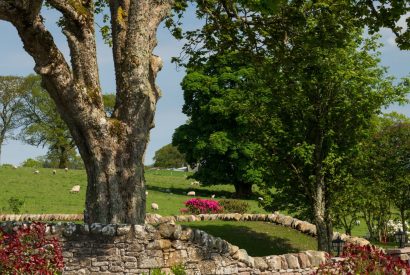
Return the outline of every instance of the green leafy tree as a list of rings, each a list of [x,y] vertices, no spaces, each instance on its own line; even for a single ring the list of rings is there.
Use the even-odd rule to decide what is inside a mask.
[[[42,89],[40,77],[35,75],[31,75],[26,78],[26,85],[30,91],[24,98],[25,110],[23,115],[24,119],[24,126],[20,134],[21,140],[28,144],[36,146],[48,146],[48,156],[56,156],[58,159],[58,168],[65,168],[69,166],[70,157],[75,156],[75,144],[67,127],[65,122],[61,118],[57,111],[54,103],[50,97],[44,89]]]
[[[245,79],[254,77],[254,70],[236,53],[214,56],[202,65],[197,65],[190,68],[182,83],[185,102],[182,110],[189,118],[188,122],[176,129],[173,138],[173,144],[178,146],[179,150],[185,154],[188,162],[191,166],[199,166],[198,171],[192,176],[203,183],[211,185],[220,184],[234,184],[237,197],[246,197],[252,195],[252,185],[260,183],[262,174],[259,166],[255,165],[260,148],[259,144],[249,139],[247,122],[241,118],[241,108],[235,104],[241,102],[245,93],[249,92]]]
[[[378,67],[379,60],[375,52],[377,45],[373,39],[365,40],[361,37],[362,29],[359,19],[352,16],[349,8],[344,1],[329,2],[291,1],[280,6],[279,10],[272,12],[251,9],[248,1],[235,1],[228,7],[216,3],[201,6],[199,10],[207,16],[207,25],[199,31],[186,33],[190,43],[186,48],[189,56],[187,67],[202,73],[201,69],[212,57],[225,58],[226,54],[238,52],[241,59],[248,62],[255,72],[253,77],[238,77],[245,82],[244,87],[232,87],[227,84],[220,85],[220,81],[205,79],[192,86],[193,91],[204,90],[202,100],[195,108],[202,107],[209,118],[214,106],[218,111],[219,101],[226,103],[229,125],[225,124],[227,130],[238,121],[244,124],[242,137],[246,137],[259,145],[254,158],[263,177],[260,186],[265,193],[264,206],[271,210],[284,209],[292,211],[309,218],[316,224],[318,232],[318,247],[322,250],[330,251],[333,232],[331,207],[341,187],[348,163],[355,153],[355,147],[363,138],[372,118],[384,106],[396,100],[403,100],[407,91],[407,83],[394,87],[392,79],[385,77],[385,69]],[[236,100],[219,100],[218,87],[239,91],[243,89],[249,93],[238,93]],[[228,134],[218,135],[218,144],[227,145],[231,134],[229,129]],[[195,41],[206,41],[195,51]],[[197,136],[187,131],[185,139]],[[199,148],[207,145],[206,141],[198,144]],[[235,73],[240,67],[230,66]],[[211,101],[215,93],[217,104]],[[219,72],[215,69],[215,74],[209,73],[215,77]],[[235,117],[234,108],[240,115]],[[235,139],[232,146],[238,143]]]
[[[22,110],[24,106],[22,102],[22,98],[26,91],[24,85],[24,80],[22,77],[12,76],[0,76],[0,161],[1,159],[1,150],[2,146],[6,139],[10,138],[14,136],[14,131],[21,126],[21,120]]]
[[[301,32],[302,36],[296,36],[292,39],[292,46],[286,50],[280,66],[277,67],[279,77],[274,78],[272,85],[282,88],[276,91],[272,106],[278,106],[277,114],[281,122],[280,134],[275,147],[275,156],[271,161],[272,176],[275,180],[275,192],[270,192],[271,204],[274,208],[286,207],[297,211],[304,210],[317,225],[319,248],[330,252],[332,237],[332,205],[344,182],[342,177],[345,173],[345,167],[354,155],[356,146],[363,138],[372,118],[380,109],[395,100],[404,98],[407,91],[407,85],[395,88],[390,80],[384,76],[385,70],[378,67],[378,57],[370,52],[376,49],[374,42],[360,39],[361,30],[347,26],[345,30],[350,29],[350,34],[331,33],[327,30],[343,23],[325,8],[320,14],[307,19],[307,28]],[[332,39],[341,42],[333,44]]]
[[[186,162],[184,154],[183,154],[175,147],[171,145],[173,144],[169,144],[164,146],[155,152],[154,161],[154,166],[156,167],[167,168],[172,168],[184,166]]]
[[[410,50],[410,20],[407,14],[410,10],[410,1],[380,0],[353,0],[351,4],[352,13],[356,15],[369,29],[370,33],[377,33],[382,27],[389,28],[396,36],[396,41],[399,48],[403,50]],[[403,20],[403,24],[399,24],[399,20]]]
[[[407,230],[405,222],[409,217],[410,203],[410,169],[409,165],[410,153],[410,119],[402,115],[392,113],[379,118],[368,140],[363,145],[361,149],[362,158],[356,167],[359,172],[358,178],[366,188],[370,188],[372,194],[369,199],[377,202],[388,210],[383,210],[382,207],[377,207],[375,213],[389,212],[392,205],[398,210],[403,226],[403,230]],[[363,205],[363,209],[368,212],[372,210],[368,203]],[[378,224],[378,228],[384,228],[385,224]],[[381,197],[379,201],[372,197]],[[380,237],[384,232],[378,232]],[[384,222],[387,223],[386,217]]]

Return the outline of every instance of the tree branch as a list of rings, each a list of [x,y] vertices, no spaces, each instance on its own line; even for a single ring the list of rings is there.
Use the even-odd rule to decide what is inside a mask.
[[[82,1],[74,0],[46,0],[50,5],[61,12],[64,16],[65,17],[82,25],[85,24],[85,20],[90,14],[90,9],[89,7],[85,7],[81,2]]]

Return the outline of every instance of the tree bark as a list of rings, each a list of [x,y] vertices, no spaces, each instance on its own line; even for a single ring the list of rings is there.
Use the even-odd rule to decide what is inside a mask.
[[[4,138],[0,137],[0,166],[2,162],[1,155],[2,157],[2,148],[4,140]]]
[[[407,231],[406,218],[406,210],[404,209],[399,209],[401,221],[402,223],[402,228],[404,232],[408,232]],[[405,243],[409,242],[408,241],[408,238],[407,233],[405,235]]]
[[[315,177],[314,184],[314,190],[312,200],[314,204],[313,206],[315,225],[316,223],[317,232],[318,250],[322,251],[331,252],[332,245],[333,231],[332,223],[330,217],[328,206],[328,199],[326,192],[326,186],[325,177],[323,171],[323,161],[325,157],[323,149],[324,145],[324,132],[319,126],[314,133],[315,146],[314,153],[314,173]],[[320,108],[317,115],[318,121],[321,121],[322,114]]]
[[[58,151],[59,151],[59,168],[61,169],[68,168],[68,161],[69,163],[67,151],[65,147],[60,147]]]
[[[323,177],[319,177],[317,181],[318,185],[316,187],[314,202],[314,219],[317,230],[318,251],[322,251],[331,252],[332,244],[333,233],[333,229],[331,220],[329,216],[328,210],[326,206],[326,199],[324,189]]]
[[[27,1],[10,1],[0,0],[0,20],[10,21],[16,28],[27,52],[32,56],[36,65],[34,70],[42,76],[42,84],[56,104],[57,109],[66,123],[83,159],[87,174],[87,184],[85,222],[143,224],[145,219],[145,185],[143,159],[153,121],[156,103],[159,97],[159,90],[155,84],[156,73],[161,69],[161,60],[151,53],[156,45],[156,31],[159,24],[171,9],[172,0],[129,0],[109,1],[112,19],[114,63],[117,87],[116,104],[112,117],[107,117],[104,109],[98,72],[94,24],[94,0],[47,0],[49,4],[61,12],[63,16],[60,21],[70,49],[71,68],[67,63],[62,54],[56,46],[50,33],[46,30],[40,12],[43,1],[39,0]]]
[[[252,186],[251,184],[241,183],[236,183],[234,184],[235,190],[235,196],[238,198],[249,198],[252,194]]]

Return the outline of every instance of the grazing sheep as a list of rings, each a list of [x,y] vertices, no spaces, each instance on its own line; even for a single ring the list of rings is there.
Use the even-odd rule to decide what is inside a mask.
[[[195,191],[190,191],[186,194],[189,196],[195,196],[195,194],[196,196]]]
[[[68,171],[68,169],[67,167],[64,169],[67,173]]]
[[[193,181],[192,183],[191,181],[191,186],[200,186],[200,182],[198,181]]]
[[[39,174],[41,172],[38,170],[36,170],[32,173],[35,174]]]
[[[210,198],[215,198],[215,194],[214,194],[210,196],[212,197]]]
[[[17,169],[19,167],[15,165],[12,166],[13,169]]]
[[[157,203],[152,203],[151,206],[152,209],[155,210],[159,210],[159,207]]]
[[[54,170],[52,171],[53,175],[56,175],[56,170]]]
[[[75,185],[75,187],[74,185],[70,191],[70,193],[79,193],[80,189],[80,185]]]
[[[356,226],[359,226],[361,222],[359,221],[361,220],[356,220],[355,223]]]

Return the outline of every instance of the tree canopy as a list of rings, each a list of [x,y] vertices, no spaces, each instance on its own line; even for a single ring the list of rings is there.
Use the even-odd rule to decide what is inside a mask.
[[[10,138],[14,136],[14,132],[13,131],[22,125],[22,110],[24,106],[22,99],[26,91],[25,87],[24,78],[15,76],[0,76],[0,161],[1,159],[1,150],[2,146],[6,139]]]
[[[173,144],[167,144],[155,152],[154,161],[154,166],[156,167],[167,168],[176,168],[184,166],[186,162],[184,154],[183,154],[175,147],[171,145]]]
[[[222,166],[227,160],[225,171],[235,170],[247,175],[240,167],[242,160],[249,168],[250,173],[265,193],[264,203],[268,210],[290,210],[314,221],[318,229],[319,249],[330,251],[332,232],[331,205],[343,181],[346,165],[355,153],[355,147],[365,136],[365,132],[371,125],[371,118],[380,112],[382,107],[396,100],[403,101],[408,90],[408,81],[404,80],[399,86],[393,85],[393,79],[385,76],[385,69],[379,66],[376,38],[366,39],[362,38],[363,25],[359,18],[355,17],[348,3],[342,1],[332,2],[291,1],[268,13],[250,8],[246,1],[234,1],[228,7],[219,2],[201,6],[198,14],[208,16],[205,26],[198,31],[185,33],[190,42],[185,48],[189,58],[185,65],[189,72],[183,82],[186,104],[183,110],[190,118],[188,124],[180,127],[175,134],[174,140],[186,154],[189,161],[198,160],[206,165],[213,160],[220,159],[209,165]],[[193,45],[199,41],[204,42],[197,51]]]

